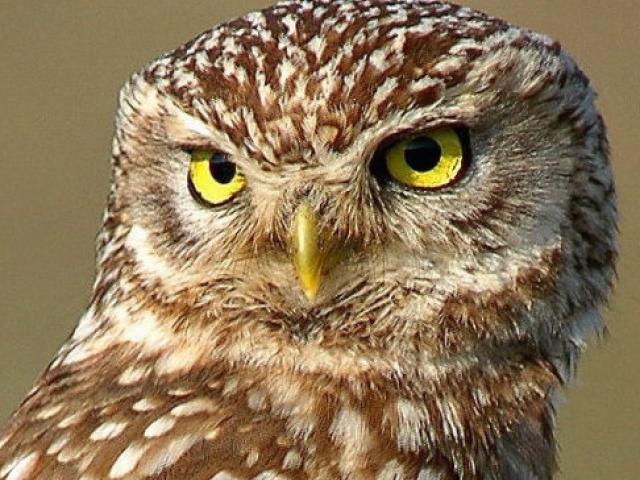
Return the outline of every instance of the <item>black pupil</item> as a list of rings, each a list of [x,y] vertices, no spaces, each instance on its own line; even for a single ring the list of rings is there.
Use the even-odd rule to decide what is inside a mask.
[[[421,172],[426,172],[434,169],[440,161],[442,153],[440,145],[434,140],[428,137],[420,137],[413,140],[406,146],[404,155],[407,163],[412,169]]]
[[[232,181],[236,174],[236,165],[228,160],[225,154],[219,153],[215,153],[212,157],[209,163],[209,166],[212,177],[218,182],[222,184],[227,184]]]

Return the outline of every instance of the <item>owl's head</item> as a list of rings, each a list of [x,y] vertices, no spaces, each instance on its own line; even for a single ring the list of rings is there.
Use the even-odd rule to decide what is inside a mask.
[[[412,359],[440,359],[525,343],[546,350],[579,337],[609,289],[615,246],[615,201],[604,129],[587,79],[557,43],[472,10],[437,1],[363,0],[340,2],[318,1],[286,2],[217,27],[149,65],[123,88],[114,149],[114,184],[99,248],[98,305],[135,303],[158,313],[159,325],[210,352],[214,347],[239,360],[315,363],[384,358],[389,366]]]

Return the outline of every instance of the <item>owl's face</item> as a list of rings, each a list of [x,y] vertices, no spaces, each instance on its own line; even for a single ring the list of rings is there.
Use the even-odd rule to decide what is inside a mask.
[[[611,186],[603,129],[588,84],[574,63],[551,41],[466,9],[437,2],[284,2],[268,10],[219,27],[151,64],[123,90],[115,147],[115,181],[103,241],[101,270],[120,268],[126,281],[142,288],[179,325],[205,339],[213,324],[219,338],[221,321],[255,346],[274,338],[293,350],[308,344],[349,352],[394,351],[405,357],[418,351],[431,357],[453,354],[516,335],[537,338],[541,329],[562,330],[565,317],[598,301],[608,287],[614,246],[614,207],[599,203]],[[121,255],[116,262],[108,245],[121,236]],[[589,280],[575,274],[589,271]]]
[[[12,479],[52,475],[68,478],[364,478],[550,478],[555,469],[554,400],[559,386],[568,379],[587,333],[602,326],[597,309],[609,292],[616,249],[616,206],[605,133],[588,80],[555,42],[474,11],[435,0],[285,0],[270,8],[217,27],[154,62],[131,79],[122,91],[113,150],[114,177],[103,227],[98,239],[98,270],[92,301],[76,330],[0,437],[0,477]]]

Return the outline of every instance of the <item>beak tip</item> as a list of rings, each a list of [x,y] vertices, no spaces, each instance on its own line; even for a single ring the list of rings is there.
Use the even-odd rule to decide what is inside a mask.
[[[307,300],[312,301],[316,299],[319,289],[319,275],[314,275],[307,278],[301,278],[300,283],[305,296]]]

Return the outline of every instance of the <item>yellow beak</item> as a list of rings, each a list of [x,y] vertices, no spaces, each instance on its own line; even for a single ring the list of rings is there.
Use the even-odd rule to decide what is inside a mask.
[[[320,286],[322,271],[322,257],[319,242],[319,235],[317,221],[314,213],[309,203],[305,201],[297,208],[292,226],[292,241],[291,243],[293,262],[299,282],[306,296],[310,301],[314,300],[318,292]]]

